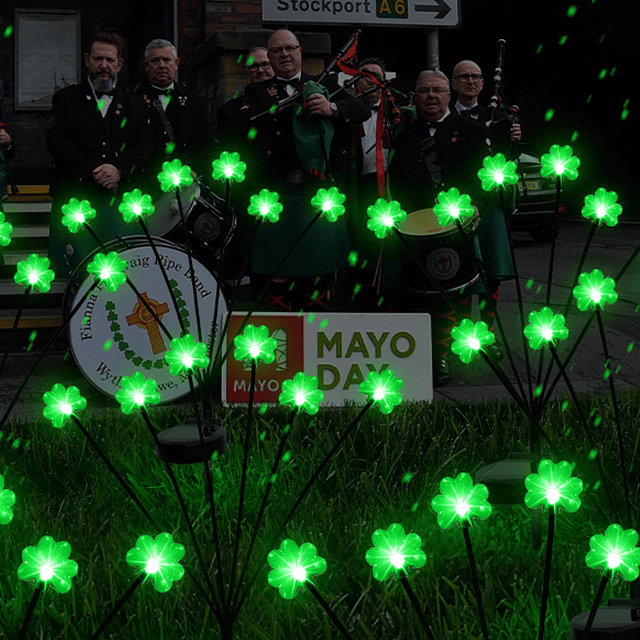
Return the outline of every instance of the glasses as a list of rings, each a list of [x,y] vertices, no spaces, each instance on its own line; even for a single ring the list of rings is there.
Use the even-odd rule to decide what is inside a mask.
[[[260,69],[266,71],[270,69],[272,65],[268,62],[264,62],[262,63],[254,63],[246,67],[249,71],[254,72],[256,72]]]
[[[423,87],[416,90],[416,93],[425,95],[431,93],[438,95],[442,95],[448,92],[448,90],[442,87],[433,87],[435,88],[427,87]]]
[[[301,48],[300,45],[289,45],[285,46],[275,47],[269,49],[269,52],[273,54],[278,55],[284,52],[288,54],[294,53],[297,49]]]
[[[466,81],[473,80],[474,82],[479,80],[482,79],[482,74],[480,74],[474,73],[476,74],[461,74],[454,77],[454,79],[460,79],[458,80]]]

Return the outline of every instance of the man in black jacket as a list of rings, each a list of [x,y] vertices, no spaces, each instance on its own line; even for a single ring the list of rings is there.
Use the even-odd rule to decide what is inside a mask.
[[[49,251],[52,267],[57,274],[67,276],[98,245],[84,228],[72,235],[62,224],[62,206],[72,198],[89,200],[98,216],[89,224],[102,242],[132,233],[130,227],[124,223],[117,209],[118,201],[124,192],[138,185],[144,165],[149,161],[153,148],[153,136],[144,102],[117,84],[117,76],[125,61],[121,57],[123,42],[118,35],[97,32],[91,40],[89,52],[83,56],[89,75],[82,83],[62,89],[53,96],[53,112],[46,138],[47,148],[53,159],[50,191],[53,198]]]
[[[252,280],[257,289],[275,269],[317,213],[309,202],[319,188],[342,187],[349,168],[347,153],[352,135],[348,125],[366,120],[371,111],[365,102],[340,90],[335,80],[328,75],[321,84],[302,70],[302,49],[296,36],[288,30],[278,30],[268,40],[269,59],[276,76],[270,80],[246,86],[245,104],[238,110],[237,119],[244,131],[255,128],[247,164],[248,179],[259,189],[266,188],[279,193],[284,209],[280,221],[274,225],[269,222],[262,223],[255,239],[252,254]],[[344,215],[332,223],[323,215],[307,233],[280,269],[265,302],[274,309],[322,308],[326,304],[331,275],[346,265],[350,247]],[[295,94],[299,96],[291,106],[269,111],[280,101]]]

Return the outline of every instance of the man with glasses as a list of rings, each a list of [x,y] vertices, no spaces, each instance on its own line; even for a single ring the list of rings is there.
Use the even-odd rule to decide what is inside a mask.
[[[266,47],[254,47],[247,53],[244,72],[247,79],[247,84],[253,84],[273,78],[274,72],[268,57],[268,53]]]
[[[247,181],[255,186],[254,194],[264,187],[279,194],[283,209],[280,220],[275,225],[265,220],[256,233],[252,254],[252,287],[257,295],[296,242],[302,238],[279,270],[263,300],[265,306],[272,310],[320,310],[326,307],[334,273],[346,265],[350,247],[344,215],[332,223],[324,215],[305,231],[318,212],[309,202],[319,189],[334,186],[344,189],[349,168],[347,150],[352,139],[349,124],[366,121],[371,111],[365,102],[341,90],[333,77],[327,76],[320,85],[302,69],[302,48],[296,36],[290,31],[282,29],[273,33],[268,42],[268,57],[276,76],[270,80],[247,85],[244,103],[238,112],[239,140],[250,130],[254,133],[247,161]],[[276,104],[292,96],[296,96],[287,106],[276,108]]]
[[[421,72],[416,83],[415,96],[417,120],[405,126],[399,133],[394,145],[395,151],[389,165],[389,176],[391,195],[407,213],[433,207],[439,192],[455,187],[461,192],[469,194],[474,205],[482,211],[485,198],[476,175],[487,152],[486,131],[479,124],[461,116],[449,107],[451,96],[448,78],[440,71],[429,70]],[[385,241],[385,255],[390,254],[389,276],[395,276],[396,297],[401,308],[406,311],[429,311],[432,319],[433,375],[434,386],[444,386],[450,381],[449,354],[451,343],[451,329],[465,316],[470,316],[471,296],[468,291],[462,294],[451,292],[447,295],[456,309],[440,296],[415,294],[409,291],[402,291],[403,277],[394,263],[406,250],[395,236],[391,235]],[[440,282],[446,290],[446,280]],[[430,283],[424,290],[432,288]]]
[[[148,106],[149,117],[154,131],[154,151],[152,163],[149,169],[149,183],[158,191],[157,173],[161,170],[163,161],[178,158],[199,174],[209,174],[213,140],[204,102],[198,93],[178,82],[176,78],[180,62],[175,46],[169,41],[164,39],[154,39],[146,46],[144,63],[148,78],[136,86],[135,93],[144,99]]]

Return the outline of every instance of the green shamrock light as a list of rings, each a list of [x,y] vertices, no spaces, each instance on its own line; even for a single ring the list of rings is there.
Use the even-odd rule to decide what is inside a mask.
[[[0,245],[5,247],[9,245],[11,241],[11,235],[13,227],[10,223],[5,221],[5,217],[4,213],[0,210]]]
[[[525,477],[525,486],[527,490],[525,497],[525,503],[527,507],[534,509],[541,505],[550,506],[556,511],[560,506],[570,513],[574,513],[580,508],[581,502],[579,495],[583,489],[583,482],[578,478],[571,478],[572,465],[566,461],[562,461],[556,464],[547,459],[542,459],[539,464],[537,474],[533,473]]]
[[[626,580],[630,582],[635,580],[639,577],[640,550],[637,546],[639,538],[637,531],[633,529],[624,530],[619,524],[611,524],[606,530],[604,535],[598,533],[590,538],[590,550],[586,556],[586,563],[589,568],[595,569],[600,568],[611,571],[611,578],[618,572]]]
[[[283,209],[283,205],[279,201],[279,193],[272,192],[267,189],[262,189],[259,193],[251,196],[249,205],[247,209],[248,214],[260,218],[268,220],[273,223],[278,222],[281,213]]]
[[[115,292],[121,284],[127,280],[124,272],[127,266],[126,260],[119,257],[116,251],[112,251],[105,255],[101,253],[97,253],[92,261],[87,267],[87,272],[102,281],[110,292]]]
[[[138,408],[146,408],[146,404],[157,404],[161,401],[161,396],[157,389],[157,384],[155,380],[151,379],[145,379],[144,375],[138,371],[131,376],[122,378],[120,384],[121,388],[116,394],[116,400],[120,403],[122,412],[126,415],[130,414]]]
[[[10,523],[14,517],[13,510],[13,506],[15,503],[15,493],[8,489],[4,489],[4,478],[0,473],[0,525],[6,525]]]
[[[553,175],[560,179],[565,177],[569,180],[575,180],[578,176],[578,168],[580,164],[580,159],[572,155],[573,151],[569,145],[562,147],[556,144],[552,145],[548,154],[544,154],[541,158],[541,176],[548,177]]]
[[[51,536],[43,536],[35,547],[31,546],[24,548],[22,552],[22,562],[17,570],[19,578],[26,581],[42,582],[45,591],[49,584],[59,593],[67,593],[71,588],[71,579],[78,574],[78,564],[69,558],[71,547],[67,541],[56,542]]]
[[[495,343],[495,335],[489,331],[486,322],[480,321],[474,324],[470,319],[464,318],[459,326],[454,326],[451,332],[453,340],[451,348],[452,352],[460,357],[461,361],[466,364],[470,363],[476,353],[484,350],[484,347]]]
[[[311,415],[315,415],[319,410],[319,403],[323,401],[324,396],[323,392],[317,388],[318,384],[318,378],[314,376],[308,376],[301,372],[297,372],[292,380],[285,380],[282,384],[282,391],[279,397],[280,404],[291,406],[299,411],[304,410]]]
[[[472,477],[467,473],[460,473],[456,478],[444,477],[440,483],[440,494],[434,497],[431,504],[433,510],[437,512],[438,525],[444,529],[449,529],[456,522],[461,524],[473,517],[477,517],[483,520],[488,518],[492,512],[492,508],[488,501],[489,492],[486,486],[482,484],[473,485]]]
[[[25,260],[19,261],[16,266],[16,273],[13,278],[16,284],[22,285],[33,290],[37,288],[44,293],[48,292],[55,277],[54,272],[49,268],[50,260],[45,257],[41,257],[36,254],[32,254]]]
[[[146,218],[154,213],[155,208],[152,202],[151,194],[142,194],[141,189],[134,189],[130,192],[123,193],[122,201],[118,207],[119,211],[122,215],[125,222],[129,223],[135,220]]]
[[[611,227],[617,225],[618,219],[622,212],[622,206],[617,202],[618,194],[613,191],[608,191],[603,188],[598,188],[594,194],[585,196],[585,203],[581,211],[582,216],[600,225],[604,222]]]
[[[71,234],[75,234],[83,224],[96,217],[96,211],[91,206],[90,202],[86,200],[79,201],[75,198],[71,198],[67,204],[62,205],[61,209],[63,214],[62,220],[62,224],[68,228]]]
[[[398,224],[406,220],[407,215],[405,211],[400,208],[399,202],[393,200],[389,202],[382,198],[379,198],[374,205],[367,207],[367,214],[370,218],[367,222],[367,228],[374,232],[377,238],[384,239],[392,229]]]
[[[172,338],[170,345],[171,349],[166,353],[164,358],[169,366],[170,375],[177,376],[183,371],[189,372],[195,367],[204,368],[209,366],[210,362],[207,352],[207,348],[206,344],[197,342],[190,333],[181,338]]]
[[[271,364],[275,359],[275,351],[277,344],[277,340],[269,336],[269,329],[264,325],[257,327],[253,325],[247,325],[242,335],[239,335],[234,338],[235,351],[234,356],[237,361],[246,360],[257,363],[261,359],[265,364]]]
[[[483,159],[483,167],[479,170],[477,175],[481,181],[481,185],[483,190],[488,192],[494,189],[504,188],[506,184],[513,185],[517,184],[518,180],[515,162],[506,160],[505,156],[501,153],[498,153],[494,156],[488,156]]]
[[[416,533],[406,534],[401,524],[395,523],[389,526],[387,530],[379,529],[372,534],[372,541],[375,546],[367,551],[365,557],[367,563],[372,566],[374,579],[385,582],[392,573],[397,578],[407,577],[409,567],[420,568],[426,564],[426,554],[421,550],[422,540]]]
[[[241,182],[245,180],[246,163],[240,160],[240,155],[236,152],[231,152],[223,151],[218,159],[212,161],[212,176],[214,180],[229,181],[233,180],[237,182]]]
[[[190,186],[193,182],[193,178],[191,168],[186,165],[183,166],[180,160],[176,158],[172,162],[167,161],[162,164],[162,171],[158,174],[158,178],[162,191],[167,192],[173,189],[185,186]]]
[[[458,220],[463,217],[473,217],[474,213],[474,209],[471,203],[470,195],[465,194],[461,194],[457,188],[453,187],[447,191],[440,192],[437,196],[437,202],[433,208],[433,212],[436,216],[441,226],[446,226]]]
[[[565,317],[561,314],[554,314],[550,308],[545,306],[538,312],[533,311],[528,315],[529,323],[524,329],[524,335],[528,339],[531,349],[536,350],[545,345],[553,344],[555,340],[563,340],[567,338],[569,333],[568,329],[565,325]]]
[[[369,373],[366,379],[359,386],[360,392],[368,396],[370,401],[377,405],[383,414],[390,414],[394,407],[398,405],[402,402],[402,396],[399,390],[403,387],[403,381],[399,378],[397,378],[392,370],[387,369],[379,373],[373,371]]]
[[[573,290],[573,295],[576,299],[578,308],[581,312],[587,310],[592,307],[602,309],[605,304],[612,304],[616,302],[618,298],[618,294],[615,290],[615,281],[610,277],[604,278],[603,272],[598,269],[594,269],[591,273],[584,272],[579,275],[578,284]]]
[[[267,560],[273,570],[268,573],[268,581],[271,586],[278,589],[281,596],[286,599],[293,599],[297,594],[299,589],[314,575],[319,575],[325,572],[327,568],[327,563],[323,558],[318,556],[316,547],[310,543],[303,543],[299,548],[293,540],[285,539],[281,544],[279,549],[270,551]]]
[[[337,187],[333,186],[328,189],[318,189],[316,195],[311,198],[311,204],[325,214],[330,222],[335,222],[339,217],[345,213],[345,207],[343,204],[347,197],[339,191]]]
[[[87,405],[86,399],[80,395],[79,389],[75,386],[71,386],[67,389],[61,383],[55,383],[51,390],[43,394],[43,399],[46,405],[43,410],[43,414],[46,419],[50,420],[55,428],[62,428],[70,416],[74,415],[78,411],[85,409]]]
[[[137,569],[137,572],[145,572],[145,579],[151,579],[157,592],[166,593],[171,589],[172,585],[183,577],[185,570],[179,561],[185,556],[185,549],[183,545],[174,542],[171,534],[163,532],[156,536],[155,541],[150,535],[142,535],[137,539],[136,546],[128,551],[126,555],[126,562]]]

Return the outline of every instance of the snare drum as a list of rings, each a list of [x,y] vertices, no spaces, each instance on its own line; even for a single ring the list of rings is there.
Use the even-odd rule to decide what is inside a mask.
[[[188,231],[191,249],[198,256],[208,261],[219,257],[222,250],[229,243],[236,225],[236,218],[232,210],[228,212],[224,201],[196,178],[191,186],[180,188],[180,202]],[[150,235],[158,236],[179,244],[184,244],[184,234],[182,229],[180,211],[175,190],[164,193],[154,204],[155,211],[147,220],[147,225]]]
[[[432,278],[440,283],[443,289],[449,292],[458,291],[475,283],[480,276],[474,260],[465,241],[455,223],[443,227],[439,223],[432,207],[410,213],[404,222],[398,224],[398,228],[410,245],[411,251],[418,259]],[[437,288],[417,266],[410,252],[402,249],[402,273],[405,287],[420,294],[435,294],[439,293]],[[461,225],[468,242],[476,248],[475,234],[479,224],[479,216],[476,207],[473,218],[463,218]]]
[[[170,348],[170,340],[128,284],[124,283],[113,294],[101,285],[95,288],[68,323],[69,338],[72,355],[83,374],[93,385],[108,396],[115,397],[123,376],[130,376],[140,370],[146,378],[153,378],[157,383],[163,402],[175,400],[190,392],[187,376],[174,377],[170,374],[164,356]],[[173,338],[182,334],[177,312],[152,248],[144,236],[134,236],[109,243],[103,252],[116,251],[127,263],[126,274],[141,295],[145,297]],[[162,239],[154,239],[154,244],[163,263],[187,331],[198,340],[198,328],[191,276],[187,254],[174,244]],[[207,344],[210,340],[218,281],[197,259],[193,260],[200,324],[203,333],[201,341]],[[67,317],[95,281],[86,271],[86,266],[94,257],[95,251],[73,273],[65,291],[64,308]],[[221,292],[219,299],[217,326],[220,327],[227,305]]]

